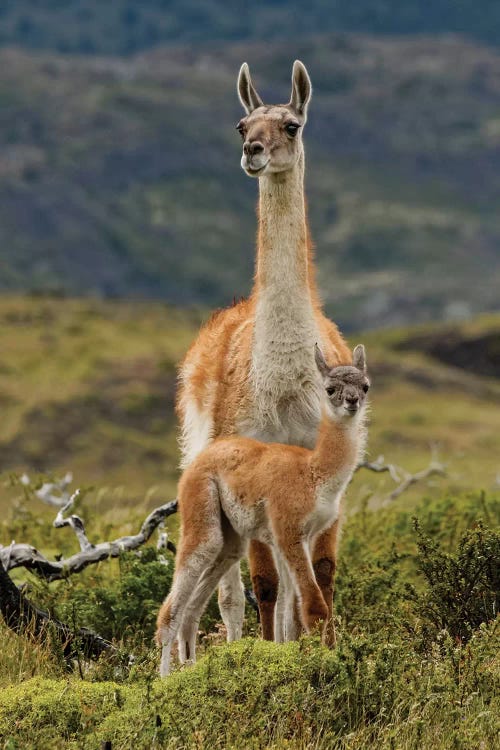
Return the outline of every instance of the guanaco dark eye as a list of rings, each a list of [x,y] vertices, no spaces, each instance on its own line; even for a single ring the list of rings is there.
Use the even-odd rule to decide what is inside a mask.
[[[368,384],[364,384],[363,386],[363,390],[366,394],[368,391],[370,386]]]
[[[241,137],[244,138],[245,136],[245,128],[243,124],[242,123],[238,123],[236,127]]]
[[[330,387],[326,389],[327,394],[330,396],[334,395],[336,390],[335,387]]]
[[[295,136],[296,135],[298,131],[300,126],[298,124],[294,123],[288,123],[285,127],[286,132],[291,136]]]

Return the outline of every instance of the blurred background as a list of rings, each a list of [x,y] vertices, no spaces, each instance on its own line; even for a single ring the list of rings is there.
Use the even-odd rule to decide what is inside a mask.
[[[315,88],[305,135],[309,211],[326,310],[355,344],[363,330],[378,385],[370,449],[417,469],[428,458],[431,442],[457,461],[456,482],[496,487],[500,449],[498,409],[500,358],[500,212],[500,4],[494,0],[328,0],[276,0],[226,3],[221,0],[4,0],[0,12],[0,469],[32,472],[73,470],[81,481],[108,483],[126,504],[151,488],[151,500],[175,490],[177,458],[174,415],[175,367],[209,310],[249,292],[253,270],[257,185],[240,170],[240,140],[234,126],[242,114],[235,90],[238,67],[246,59],[260,94],[269,102],[288,101],[292,60],[304,60]]]

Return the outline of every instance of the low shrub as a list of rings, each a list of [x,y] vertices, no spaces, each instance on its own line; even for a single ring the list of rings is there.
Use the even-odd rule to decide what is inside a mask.
[[[456,552],[448,553],[443,551],[440,544],[424,534],[417,519],[415,519],[418,548],[418,566],[426,580],[426,590],[416,598],[417,610],[434,629],[435,633],[445,630],[453,637],[466,643],[478,627],[495,619],[499,609],[500,599],[500,534],[496,531],[488,528],[480,521],[474,529],[469,530],[461,537]]]

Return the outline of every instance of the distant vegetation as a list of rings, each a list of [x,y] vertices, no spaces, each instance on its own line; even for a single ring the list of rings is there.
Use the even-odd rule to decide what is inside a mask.
[[[192,42],[209,39],[218,40],[260,39],[271,40],[327,31],[352,31],[391,34],[410,34],[432,32],[452,32],[470,35],[493,44],[500,43],[500,11],[496,0],[461,0],[435,0],[432,4],[419,0],[364,0],[332,2],[325,0],[313,0],[305,6],[298,0],[255,0],[251,4],[238,0],[229,4],[218,0],[117,0],[110,2],[88,0],[4,0],[0,10],[0,41],[4,44],[16,44],[31,48],[50,49],[65,53],[96,54],[127,54],[162,43]]]
[[[32,476],[47,472],[61,476],[71,469],[78,485],[97,485],[96,501],[99,513],[124,512],[144,501],[148,508],[174,497],[179,460],[174,409],[176,366],[188,347],[203,316],[157,303],[133,303],[4,296],[0,301],[0,401],[3,416],[0,425],[0,472],[26,471]],[[369,447],[372,460],[379,455],[414,472],[428,465],[432,444],[439,445],[439,458],[447,464],[453,483],[461,489],[494,488],[499,469],[500,439],[497,410],[491,407],[500,401],[500,320],[498,314],[465,324],[353,335],[350,344],[365,342],[374,388]],[[0,507],[5,509],[19,489],[3,490]],[[381,492],[388,493],[394,483],[385,475],[379,475]],[[359,474],[354,484],[356,496],[363,493],[364,478]]]
[[[303,37],[292,46],[278,40],[271,45],[258,42],[163,49],[128,59],[78,58],[10,50],[0,51],[0,290],[46,290],[60,293],[163,298],[175,303],[226,304],[249,290],[254,254],[256,185],[239,168],[241,143],[234,127],[241,114],[235,91],[236,72],[243,59],[249,59],[257,85],[267,101],[287,99],[292,57],[305,59],[315,88],[305,138],[307,157],[307,193],[320,270],[319,283],[329,312],[346,330],[460,316],[497,307],[500,282],[500,221],[497,208],[500,198],[500,54],[455,38],[381,39],[341,35]]]

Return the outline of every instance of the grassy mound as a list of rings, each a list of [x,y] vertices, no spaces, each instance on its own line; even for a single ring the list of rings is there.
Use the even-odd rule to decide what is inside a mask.
[[[248,639],[238,643],[212,648],[199,663],[174,674],[164,681],[134,680],[134,684],[94,683],[73,680],[61,681],[37,678],[3,691],[0,697],[0,735],[8,748],[61,748],[96,748],[99,742],[111,741],[113,749],[185,748],[313,748],[414,747],[455,748],[492,747],[498,726],[498,679],[495,684],[496,644],[493,627],[480,629],[466,648],[457,647],[446,636],[428,659],[421,660],[412,647],[410,636],[389,642],[379,639],[344,635],[335,651],[329,651],[310,638],[283,646]]]

